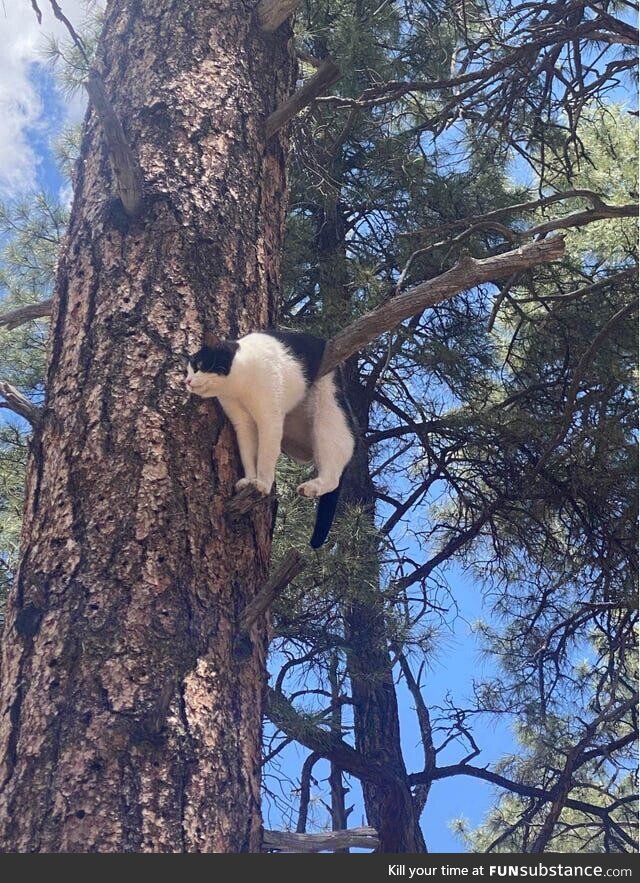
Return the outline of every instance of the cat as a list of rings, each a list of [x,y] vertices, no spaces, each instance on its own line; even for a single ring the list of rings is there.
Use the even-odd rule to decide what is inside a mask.
[[[270,494],[274,482],[276,462],[281,451],[299,462],[314,462],[318,475],[298,486],[298,493],[305,497],[319,498],[314,530],[309,544],[316,550],[325,542],[334,519],[343,475],[355,449],[355,423],[344,394],[339,370],[318,378],[326,343],[323,339],[306,333],[284,330],[267,330],[251,333],[237,340],[224,339],[207,333],[202,349],[189,358],[185,381],[189,392],[204,398],[217,397],[236,434],[244,475],[236,484],[236,491],[251,485],[264,495]]]

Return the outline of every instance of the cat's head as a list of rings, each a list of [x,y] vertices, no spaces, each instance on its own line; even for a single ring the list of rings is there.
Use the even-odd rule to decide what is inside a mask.
[[[212,334],[206,334],[203,347],[197,352],[189,357],[186,371],[185,382],[189,392],[204,397],[214,396],[222,393],[231,370],[233,360],[238,348],[237,341],[224,339]]]

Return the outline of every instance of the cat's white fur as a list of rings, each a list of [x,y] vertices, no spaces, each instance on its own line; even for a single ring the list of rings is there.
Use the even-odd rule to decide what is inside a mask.
[[[298,486],[298,493],[307,497],[318,497],[335,489],[354,451],[354,439],[343,410],[337,403],[334,373],[326,375],[308,387],[300,364],[284,345],[271,336],[257,332],[241,337],[228,376],[193,370],[189,364],[186,381],[189,391],[201,397],[216,397],[235,429],[244,475],[236,484],[236,490],[251,484],[266,496],[274,484],[276,462],[281,450],[301,462],[314,460],[318,476]]]

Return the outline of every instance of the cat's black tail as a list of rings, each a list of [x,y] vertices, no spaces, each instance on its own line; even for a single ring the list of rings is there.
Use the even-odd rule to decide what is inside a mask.
[[[311,547],[317,549],[321,547],[326,540],[332,525],[337,507],[342,485],[342,477],[337,488],[332,491],[322,495],[318,499],[315,527],[310,542]]]

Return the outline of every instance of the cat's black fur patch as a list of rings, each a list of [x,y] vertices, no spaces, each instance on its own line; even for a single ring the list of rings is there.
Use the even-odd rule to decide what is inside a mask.
[[[327,341],[311,334],[284,329],[266,329],[263,333],[272,337],[292,352],[301,365],[308,384],[312,384],[317,377]]]
[[[213,373],[227,376],[230,372],[232,363],[239,346],[238,342],[234,340],[221,340],[219,344],[214,347],[204,346],[195,354],[189,357],[189,361],[194,372],[201,371],[208,373]]]

